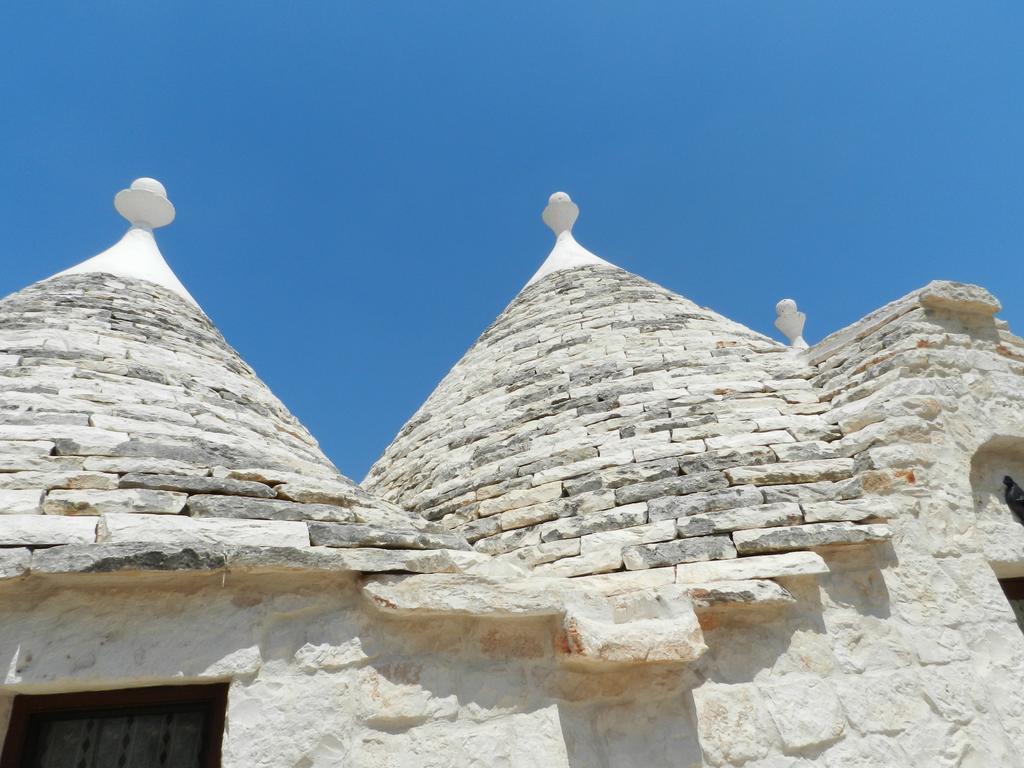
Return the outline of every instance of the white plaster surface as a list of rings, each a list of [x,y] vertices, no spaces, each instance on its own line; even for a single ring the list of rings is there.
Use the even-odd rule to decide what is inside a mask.
[[[582,266],[593,265],[616,266],[594,254],[577,242],[572,234],[572,227],[578,215],[578,209],[565,192],[556,192],[551,197],[542,215],[543,219],[556,236],[556,243],[542,265],[526,284],[531,285],[550,273]]]
[[[198,304],[170,268],[159,249],[151,229],[140,226],[133,226],[117,243],[99,254],[63,271],[57,273],[51,277],[94,272],[103,272],[123,277],[137,278],[160,285],[176,293],[198,307]]]
[[[152,229],[170,224],[176,215],[162,184],[154,179],[141,178],[135,180],[129,189],[120,191],[115,198],[115,208],[131,223],[131,228],[116,244],[92,258],[58,273],[52,277],[93,272],[102,272],[119,276],[140,279],[160,285],[178,294],[198,308],[198,304],[170,268],[159,249]]]

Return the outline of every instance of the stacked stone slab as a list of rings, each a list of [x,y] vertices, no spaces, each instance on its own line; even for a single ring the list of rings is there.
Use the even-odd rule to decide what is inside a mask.
[[[465,541],[376,498],[337,472],[313,439],[230,346],[199,309],[164,287],[139,280],[94,273],[60,277],[39,283],[0,301],[0,554],[12,569],[24,566],[28,549],[77,545],[102,546],[74,557],[99,558],[111,566],[111,552],[131,560],[178,547],[271,547],[303,550],[328,548],[397,550],[466,549]],[[401,566],[402,558],[380,554],[378,565]],[[59,555],[49,551],[45,559],[51,569]],[[151,545],[142,554],[133,544]]]
[[[465,535],[478,551],[532,567],[541,575],[573,576],[678,566],[686,581],[692,564],[880,541],[889,538],[887,504],[864,502],[854,446],[827,415],[831,407],[808,359],[769,339],[650,282],[614,267],[597,265],[557,271],[528,286],[459,361],[372,468],[364,484],[367,490]],[[806,574],[821,566],[809,559]],[[779,574],[791,567],[780,557]]]

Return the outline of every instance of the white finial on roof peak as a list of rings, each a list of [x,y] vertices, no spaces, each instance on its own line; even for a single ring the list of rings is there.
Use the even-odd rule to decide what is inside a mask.
[[[134,226],[153,229],[169,225],[175,218],[175,209],[167,197],[165,186],[156,180],[145,176],[133,181],[129,189],[122,190],[114,197],[114,204],[117,211]]]
[[[549,197],[548,204],[542,212],[542,219],[557,237],[566,232],[571,232],[573,226],[579,215],[579,209],[566,192],[556,192]]]
[[[132,225],[119,242],[97,255],[52,277],[97,272],[144,280],[160,285],[176,293],[197,307],[197,303],[166,263],[157,244],[152,230],[169,224],[175,219],[175,209],[167,197],[165,187],[155,179],[145,177],[134,180],[130,187],[117,193],[114,199],[114,207]]]
[[[776,328],[786,336],[791,347],[798,350],[807,349],[808,345],[802,336],[806,315],[798,310],[796,302],[792,299],[787,298],[778,302],[776,306],[777,317],[775,321]]]
[[[611,267],[615,266],[597,256],[579,244],[572,235],[572,228],[579,215],[579,209],[566,192],[556,192],[550,196],[547,204],[542,213],[542,219],[556,236],[555,245],[540,268],[527,283],[527,286],[553,272],[584,266],[602,265]]]

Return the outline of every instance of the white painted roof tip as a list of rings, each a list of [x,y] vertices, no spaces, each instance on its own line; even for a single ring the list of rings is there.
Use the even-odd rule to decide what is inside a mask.
[[[171,223],[175,217],[175,210],[167,196],[165,187],[157,180],[144,176],[133,181],[129,189],[121,190],[114,198],[115,209],[133,225],[153,229],[165,226]]]
[[[527,287],[552,272],[583,266],[596,265],[615,266],[594,254],[579,244],[572,235],[572,229],[579,215],[579,208],[566,192],[556,192],[550,196],[541,218],[557,237],[555,245],[540,268],[526,284]]]
[[[806,315],[798,310],[795,300],[787,298],[780,301],[776,304],[776,315],[775,326],[787,339],[791,348],[795,350],[803,350],[809,347],[802,335],[806,319]]]
[[[158,284],[176,293],[198,308],[198,304],[166,263],[157,245],[153,230],[170,224],[175,219],[175,208],[168,198],[165,187],[155,179],[143,177],[132,182],[130,188],[119,191],[114,199],[114,207],[132,226],[115,245],[90,259],[49,277],[100,272],[122,277],[139,279]]]

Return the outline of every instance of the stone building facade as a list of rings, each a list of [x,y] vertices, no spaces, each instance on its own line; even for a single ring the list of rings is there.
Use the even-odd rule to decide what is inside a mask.
[[[162,186],[141,179],[116,199],[133,229],[107,252],[0,302],[0,766],[475,767],[1005,768],[1024,765],[1024,641],[1011,604],[1024,596],[1024,527],[1003,501],[1003,476],[1024,480],[1024,344],[996,317],[1000,303],[982,287],[933,281],[806,349],[777,342],[598,258],[572,239],[577,207],[563,194],[553,196],[543,216],[558,238],[543,267],[438,386],[359,485],[339,474],[311,436],[225,341],[163,261],[151,232],[174,217]]]

